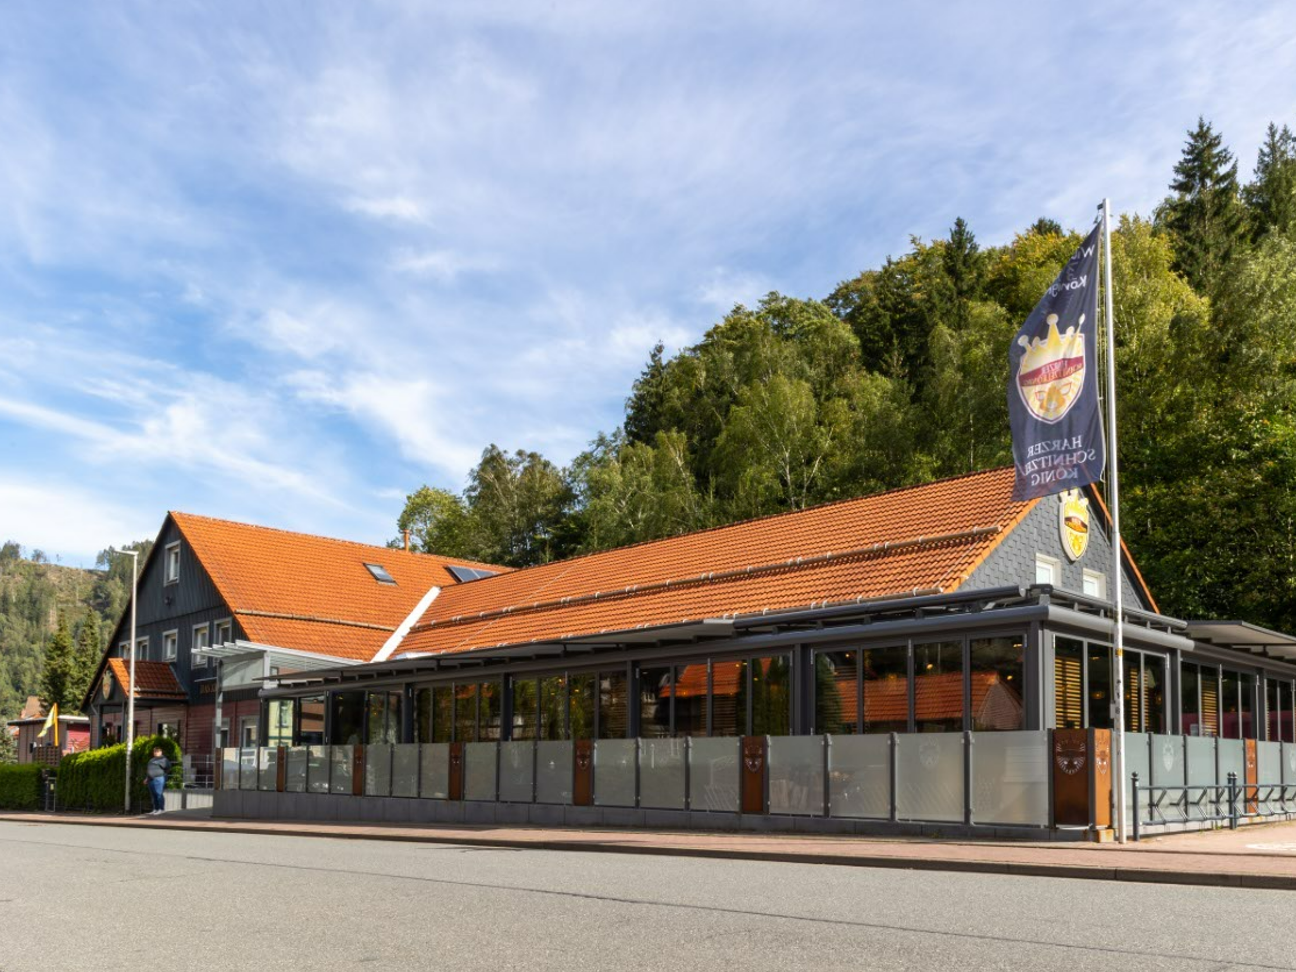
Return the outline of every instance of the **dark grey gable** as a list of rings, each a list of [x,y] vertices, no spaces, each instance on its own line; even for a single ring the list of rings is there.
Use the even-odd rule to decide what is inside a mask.
[[[191,669],[190,658],[194,626],[230,619],[233,624],[235,637],[242,636],[230,606],[226,603],[174,519],[168,515],[142,568],[138,583],[136,637],[148,639],[148,660],[163,661],[163,635],[169,631],[177,631],[177,657],[171,664],[181,685],[195,698],[198,692],[195,682],[215,677],[215,667]],[[119,645],[129,639],[130,607],[128,603],[108,645],[104,659],[116,653]],[[181,544],[179,582],[166,584],[166,547],[177,541]],[[97,692],[104,665],[102,659],[93,688]]]
[[[962,586],[968,590],[1016,584],[1027,586],[1034,583],[1037,553],[1061,563],[1062,588],[1078,593],[1083,593],[1083,570],[1097,571],[1109,579],[1111,572],[1111,548],[1107,523],[1098,502],[1090,495],[1090,539],[1086,551],[1079,560],[1072,562],[1064,549],[1060,529],[1060,502],[1057,496],[1044,497],[995,548]],[[1149,611],[1154,610],[1125,562],[1123,591],[1126,605]]]

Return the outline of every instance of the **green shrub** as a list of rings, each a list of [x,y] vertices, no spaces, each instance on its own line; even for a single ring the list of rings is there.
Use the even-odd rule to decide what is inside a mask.
[[[42,797],[41,766],[34,764],[2,764],[0,768],[0,810],[35,810],[41,807]]]
[[[120,812],[124,803],[125,744],[65,755],[59,764],[57,793],[59,808],[97,812]],[[183,775],[179,745],[173,740],[159,735],[137,739],[132,749],[132,809],[136,810],[148,805],[145,772],[153,747],[161,747],[164,754],[173,764],[167,780],[168,788],[180,789]]]

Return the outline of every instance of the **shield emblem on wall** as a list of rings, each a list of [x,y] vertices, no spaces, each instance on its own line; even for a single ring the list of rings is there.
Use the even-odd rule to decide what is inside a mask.
[[[1089,501],[1080,490],[1068,490],[1059,494],[1059,525],[1062,545],[1070,561],[1074,562],[1082,557],[1088,546],[1090,531],[1090,518]]]

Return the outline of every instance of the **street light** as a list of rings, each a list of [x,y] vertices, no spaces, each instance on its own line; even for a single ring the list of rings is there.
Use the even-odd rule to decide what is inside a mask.
[[[138,550],[115,551],[123,555],[129,554],[132,558],[132,583],[130,603],[129,682],[127,689],[127,711],[125,733],[125,790],[124,805],[125,813],[129,815],[131,808],[131,761],[134,738],[134,709],[137,641],[136,636],[136,603],[138,568]]]

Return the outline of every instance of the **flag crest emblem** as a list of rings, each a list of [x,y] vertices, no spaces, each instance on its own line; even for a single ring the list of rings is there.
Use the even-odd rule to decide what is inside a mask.
[[[1082,557],[1087,549],[1090,533],[1090,518],[1089,501],[1080,490],[1068,490],[1060,493],[1060,529],[1062,544],[1069,559],[1074,562]]]
[[[1035,419],[1051,424],[1058,422],[1070,411],[1082,392],[1087,369],[1085,337],[1081,329],[1085,322],[1085,315],[1080,316],[1076,327],[1068,328],[1064,334],[1058,334],[1058,314],[1049,314],[1047,318],[1048,331],[1045,338],[1018,337],[1018,344],[1024,349],[1016,377],[1017,388],[1024,404]]]

